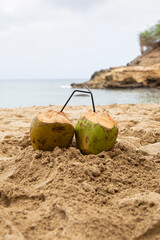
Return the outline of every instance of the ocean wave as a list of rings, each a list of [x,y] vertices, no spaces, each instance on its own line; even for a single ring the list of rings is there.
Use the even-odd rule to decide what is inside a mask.
[[[71,88],[71,85],[62,85],[59,87],[64,88],[69,88],[67,89]]]

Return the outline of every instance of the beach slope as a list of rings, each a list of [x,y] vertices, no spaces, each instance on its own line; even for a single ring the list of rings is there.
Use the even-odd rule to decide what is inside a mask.
[[[69,149],[61,149],[57,147],[52,152],[34,151],[31,145],[29,134],[30,123],[33,117],[39,112],[51,109],[60,111],[61,107],[59,106],[0,109],[0,230],[0,240],[5,240],[9,239],[16,240],[49,240],[53,239],[60,240],[90,240],[88,239],[97,240],[130,240],[132,239],[141,240],[145,239],[150,240],[160,239],[160,104],[140,104],[138,105],[130,104],[116,105],[97,106],[97,111],[108,112],[117,121],[119,129],[119,133],[117,141],[113,149],[107,152],[103,152],[97,155],[82,155],[76,147],[75,139]],[[88,111],[92,107],[88,106],[67,106],[65,112],[75,125],[78,118]]]

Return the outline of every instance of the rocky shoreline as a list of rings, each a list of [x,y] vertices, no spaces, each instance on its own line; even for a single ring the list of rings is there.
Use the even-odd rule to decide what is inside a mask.
[[[160,90],[160,47],[158,47],[158,48],[148,53],[138,57],[129,63],[125,66],[115,67],[103,70],[98,71],[94,73],[89,81],[80,84],[74,83],[71,84],[72,88],[83,88],[87,85],[92,89],[104,89],[127,88],[159,88]]]

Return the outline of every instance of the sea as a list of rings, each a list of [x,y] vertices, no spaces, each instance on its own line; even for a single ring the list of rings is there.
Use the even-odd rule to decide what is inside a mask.
[[[81,83],[87,81],[87,79],[16,79],[0,79],[0,107],[4,108],[23,107],[39,106],[58,105],[64,105],[72,93],[76,89],[72,89],[70,84],[74,82],[75,83]],[[101,105],[122,104],[131,103],[129,104],[148,103],[160,103],[160,89],[154,89],[150,88],[146,89],[142,88],[138,88],[136,89],[116,89],[112,90],[108,89],[95,89],[91,90],[93,94],[95,105]],[[75,93],[67,105],[91,105],[91,99],[89,94]]]

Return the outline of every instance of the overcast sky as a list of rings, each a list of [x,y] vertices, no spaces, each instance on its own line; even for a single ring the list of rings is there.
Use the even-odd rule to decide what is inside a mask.
[[[0,0],[0,79],[9,78],[84,78],[89,78],[94,71],[110,67],[124,65],[140,54],[138,40],[138,34],[156,23],[160,18],[160,0],[65,0]]]

